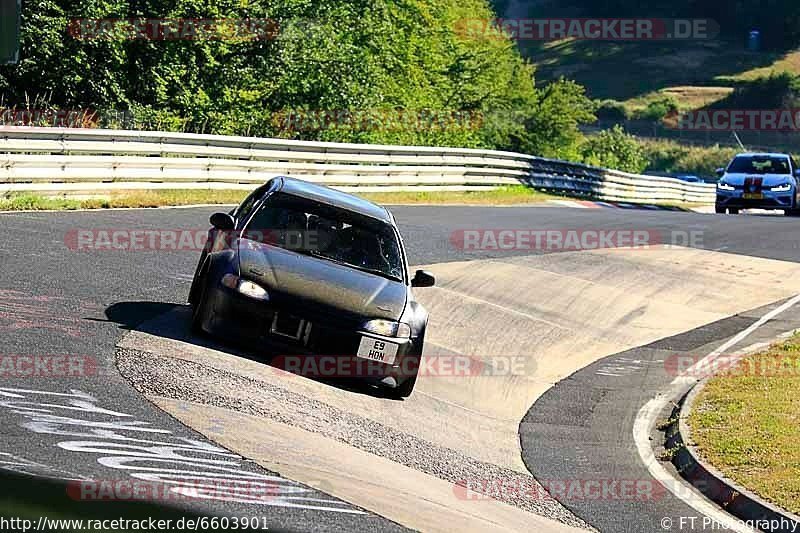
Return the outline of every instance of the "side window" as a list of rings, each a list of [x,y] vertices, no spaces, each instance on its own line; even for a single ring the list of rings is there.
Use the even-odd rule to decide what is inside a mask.
[[[266,191],[265,187],[260,187],[248,196],[242,204],[238,207],[233,215],[236,220],[237,228],[241,229],[247,219],[250,215],[256,203],[262,198]]]

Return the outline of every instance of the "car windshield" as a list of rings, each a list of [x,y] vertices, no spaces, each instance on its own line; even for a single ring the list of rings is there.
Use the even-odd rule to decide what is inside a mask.
[[[763,174],[790,174],[789,160],[785,157],[753,157],[747,156],[745,157],[736,157],[729,166],[727,172],[732,173]]]
[[[275,193],[268,198],[249,222],[244,233],[246,238],[263,242],[299,253],[343,264],[378,275],[399,281],[403,280],[403,263],[398,238],[392,226],[379,220],[326,204],[283,193]]]

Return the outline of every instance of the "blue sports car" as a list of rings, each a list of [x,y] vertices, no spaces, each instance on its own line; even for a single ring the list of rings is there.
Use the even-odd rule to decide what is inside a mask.
[[[717,213],[726,213],[737,214],[740,209],[751,208],[783,210],[786,215],[794,215],[800,213],[800,197],[798,197],[798,179],[800,179],[800,172],[793,158],[787,154],[769,153],[745,153],[735,156],[726,169],[718,169],[717,173],[720,177],[717,185],[715,209]]]

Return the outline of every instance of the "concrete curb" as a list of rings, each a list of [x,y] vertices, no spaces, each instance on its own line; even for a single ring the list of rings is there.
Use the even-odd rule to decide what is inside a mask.
[[[738,519],[770,527],[755,527],[771,533],[793,533],[800,528],[800,517],[768,502],[729,479],[721,472],[701,459],[698,452],[692,443],[691,432],[687,420],[697,397],[710,378],[708,377],[694,385],[673,410],[672,417],[678,420],[667,431],[666,448],[677,450],[672,461],[681,476],[705,496]]]

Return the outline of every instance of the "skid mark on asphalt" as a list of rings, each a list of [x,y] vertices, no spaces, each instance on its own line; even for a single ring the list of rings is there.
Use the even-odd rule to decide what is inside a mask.
[[[122,472],[123,477],[162,484],[169,493],[191,500],[209,500],[352,514],[365,514],[344,501],[316,497],[312,490],[290,480],[243,470],[240,456],[206,442],[173,436],[172,431],[151,427],[150,423],[134,419],[131,415],[102,407],[94,396],[78,390],[62,393],[48,391],[3,387],[0,391],[0,407],[22,418],[21,426],[35,433],[69,437],[55,444],[60,449],[82,454],[96,454],[98,464]],[[112,488],[119,480],[108,479],[96,481]],[[112,492],[112,499],[127,498],[121,491],[117,494]]]
[[[74,338],[80,338],[85,332],[80,316],[99,312],[103,308],[91,302],[78,301],[76,306],[75,300],[58,296],[35,294],[14,290],[0,289],[0,331],[36,330],[47,329],[61,333]],[[64,310],[59,313],[59,309]]]

